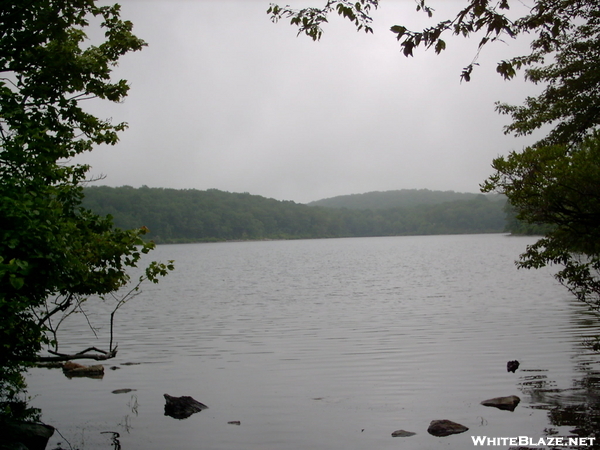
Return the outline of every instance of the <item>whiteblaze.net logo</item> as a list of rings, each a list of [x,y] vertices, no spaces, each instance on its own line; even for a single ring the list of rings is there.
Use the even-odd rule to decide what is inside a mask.
[[[526,436],[506,437],[471,436],[474,446],[499,446],[514,445],[535,447],[552,446],[558,447],[563,446],[567,447],[580,446],[584,447],[593,445],[596,438],[592,437],[582,438],[584,437],[550,437],[534,438]]]

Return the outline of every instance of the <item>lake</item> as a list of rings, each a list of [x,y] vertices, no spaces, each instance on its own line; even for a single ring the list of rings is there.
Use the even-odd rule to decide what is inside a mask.
[[[66,378],[60,369],[32,369],[27,377],[33,405],[42,408],[44,421],[58,428],[48,448],[105,449],[143,450],[184,449],[228,450],[369,449],[465,449],[474,447],[472,436],[508,437],[525,435],[536,439],[550,435],[591,437],[598,428],[599,357],[589,346],[600,333],[600,321],[553,279],[552,270],[517,270],[514,261],[536,238],[495,235],[420,236],[196,244],[160,246],[150,256],[157,260],[175,259],[176,270],[158,285],[145,285],[143,293],[123,307],[116,316],[115,335],[120,347],[116,359],[104,362],[106,370],[103,379]],[[61,351],[79,351],[91,345],[108,348],[108,316],[112,305],[91,303],[87,319],[99,329],[95,338],[81,313],[63,325]],[[210,407],[181,421],[165,415],[163,394],[191,396]],[[433,419],[448,419],[470,427],[467,433],[435,438],[426,431]],[[517,394],[522,400],[514,412],[481,406],[481,400]],[[417,433],[410,437],[391,437],[392,432],[401,429]],[[520,361],[516,374],[505,369],[508,360]],[[135,389],[128,393],[112,394],[116,389]]]

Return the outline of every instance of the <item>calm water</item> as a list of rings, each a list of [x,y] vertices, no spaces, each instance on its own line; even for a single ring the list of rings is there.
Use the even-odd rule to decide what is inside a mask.
[[[472,435],[544,437],[549,429],[567,437],[576,426],[586,438],[594,426],[580,413],[598,408],[599,358],[585,344],[600,333],[600,322],[553,280],[551,270],[529,271],[515,269],[514,260],[534,238],[499,235],[470,235],[225,243],[160,246],[152,259],[176,259],[176,271],[157,286],[147,286],[142,294],[126,305],[117,317],[116,334],[120,349],[116,359],[107,362],[104,379],[67,379],[60,370],[34,369],[28,379],[34,405],[43,409],[43,420],[61,431],[51,440],[52,449],[61,441],[63,447],[111,449],[111,431],[118,432],[121,449],[297,450],[302,449],[472,449]],[[102,327],[95,339],[81,316],[63,329],[61,350],[80,350],[91,345],[108,346],[106,313],[110,304],[91,310],[89,320]],[[190,395],[210,408],[181,421],[164,415],[164,392],[175,396]],[[439,439],[425,432],[432,419],[449,419],[470,427],[467,433]],[[523,400],[514,413],[480,406],[482,399],[515,394]],[[414,437],[392,438],[391,433],[399,428],[418,433]],[[522,363],[516,374],[506,372],[506,361],[516,359]],[[124,387],[136,390],[125,394],[110,393]]]

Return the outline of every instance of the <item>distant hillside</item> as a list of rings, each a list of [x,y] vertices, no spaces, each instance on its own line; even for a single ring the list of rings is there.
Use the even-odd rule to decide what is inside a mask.
[[[505,226],[504,202],[491,201],[484,195],[472,195],[459,200],[384,209],[351,209],[310,206],[289,201],[280,201],[246,193],[232,193],[211,189],[206,191],[153,188],[111,187],[102,186],[85,188],[84,207],[102,215],[112,214],[116,227],[127,229],[145,226],[150,229],[149,238],[161,243],[264,239],[285,239],[439,234],[456,234],[502,232]]]
[[[432,191],[427,189],[413,190],[403,189],[404,190],[383,191],[385,192],[376,191],[360,194],[343,195],[316,201],[307,204],[310,206],[319,206],[333,208],[364,209],[368,209],[375,210],[380,209],[403,208],[412,207],[422,205],[434,205],[448,202],[472,200],[483,194],[467,193],[460,193],[452,191]],[[485,196],[491,200],[504,199],[498,195]]]

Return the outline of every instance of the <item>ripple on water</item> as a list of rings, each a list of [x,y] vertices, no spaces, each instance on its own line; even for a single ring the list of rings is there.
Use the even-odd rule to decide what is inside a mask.
[[[158,247],[154,258],[176,260],[176,271],[157,286],[151,286],[118,314],[115,331],[120,349],[116,364],[133,361],[145,363],[108,372],[102,380],[67,380],[58,372],[33,370],[28,380],[46,420],[92,442],[103,429],[121,430],[123,448],[152,450],[167,447],[218,449],[318,448],[322,449],[397,448],[399,440],[391,438],[391,432],[401,428],[418,432],[408,441],[413,449],[443,446],[452,450],[473,446],[469,435],[433,439],[424,430],[433,418],[448,418],[490,435],[505,436],[507,431],[538,437],[551,426],[545,409],[581,399],[599,384],[598,357],[581,343],[599,333],[596,319],[554,282],[549,271],[516,271],[514,261],[532,238],[511,238],[501,235],[479,235],[233,243]],[[162,415],[164,392],[174,395],[191,395],[211,408],[180,422]],[[62,328],[63,350],[81,348],[88,324],[83,316]],[[480,406],[480,400],[515,393],[523,399],[513,414]],[[136,411],[131,410],[132,399],[109,395],[112,389],[135,388]],[[101,324],[101,313],[110,312],[110,304],[94,306],[89,317]],[[514,374],[506,372],[507,360],[519,359],[522,367]],[[100,329],[98,341],[108,342],[108,329]],[[240,428],[227,425],[231,420],[241,420]]]

